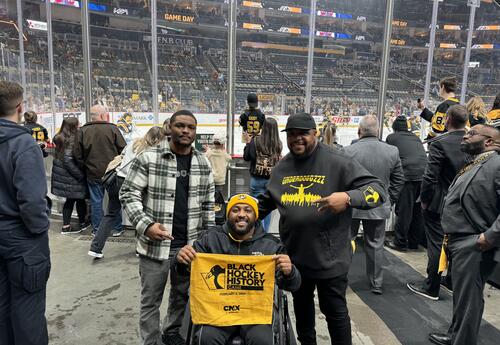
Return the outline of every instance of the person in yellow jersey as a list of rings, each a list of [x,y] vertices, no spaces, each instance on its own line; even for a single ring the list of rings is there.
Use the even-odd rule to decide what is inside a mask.
[[[35,140],[42,150],[43,156],[45,157],[49,156],[45,150],[47,144],[50,143],[50,140],[47,129],[42,125],[37,123],[38,117],[36,112],[32,111],[26,111],[23,115],[25,123],[24,122],[24,127],[30,130],[32,136]]]
[[[424,106],[423,101],[419,100],[417,107],[423,112],[419,115],[427,121],[431,123],[431,130],[429,133],[428,137],[431,138],[446,132],[446,111],[452,106],[460,103],[455,94],[458,83],[455,77],[445,77],[439,81],[439,96],[445,100],[437,106],[435,113],[434,113]]]
[[[493,106],[491,110],[487,115],[488,120],[493,122],[498,121],[500,120],[500,93],[498,93],[493,103]]]

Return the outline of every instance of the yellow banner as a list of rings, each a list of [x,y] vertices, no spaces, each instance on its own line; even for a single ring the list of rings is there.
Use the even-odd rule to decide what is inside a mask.
[[[190,306],[192,319],[194,324],[203,324],[221,327],[226,326],[258,324],[272,324],[275,276],[275,263],[271,256],[244,256],[213,254],[204,254],[198,253],[191,265],[190,288]]]
[[[263,30],[263,28],[262,24],[247,23],[243,23],[243,28],[246,29],[259,30]]]

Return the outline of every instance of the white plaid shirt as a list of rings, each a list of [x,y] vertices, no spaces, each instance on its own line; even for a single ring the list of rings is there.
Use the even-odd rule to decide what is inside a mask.
[[[146,228],[153,223],[161,223],[171,232],[173,223],[177,169],[176,155],[170,149],[169,142],[165,140],[159,145],[149,149],[140,154],[130,165],[129,171],[120,191],[120,197],[125,213],[136,229],[137,244],[136,249],[139,254],[157,260],[165,260],[169,258],[171,240],[158,241],[152,240],[145,235]],[[197,239],[202,230],[210,226],[215,226],[214,199],[214,184],[212,171],[209,163],[205,156],[193,148],[189,181],[188,202],[187,239],[190,245]]]

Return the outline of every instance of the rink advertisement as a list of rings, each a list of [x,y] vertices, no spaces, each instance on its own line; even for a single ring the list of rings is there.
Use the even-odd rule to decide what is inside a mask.
[[[245,256],[198,253],[191,265],[190,290],[190,306],[193,323],[211,325],[220,327],[225,326],[256,324],[271,324],[273,307],[275,275],[275,263],[271,256]]]

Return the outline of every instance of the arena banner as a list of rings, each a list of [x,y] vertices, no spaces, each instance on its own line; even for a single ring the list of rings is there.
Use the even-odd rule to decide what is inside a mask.
[[[264,8],[263,7],[261,2],[249,1],[243,1],[242,5],[246,7],[260,8]]]
[[[227,326],[257,324],[272,324],[275,276],[275,263],[271,256],[244,256],[198,253],[191,265],[190,288],[190,307],[193,323],[220,327]]]
[[[262,31],[263,29],[263,25],[261,24],[248,23],[244,22],[242,27],[245,29],[257,30]]]

